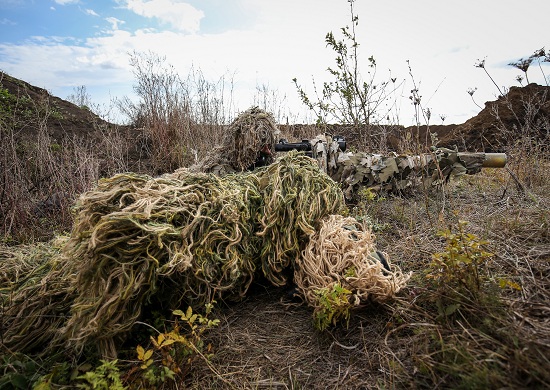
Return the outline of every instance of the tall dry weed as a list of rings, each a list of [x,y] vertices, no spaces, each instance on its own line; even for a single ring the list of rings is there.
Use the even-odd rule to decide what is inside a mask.
[[[514,105],[506,95],[504,99],[504,108],[496,104],[492,105],[491,111],[497,122],[497,128],[504,139],[506,150],[510,157],[510,168],[522,182],[529,187],[542,185],[548,177],[545,164],[548,159],[548,146],[550,142],[550,119],[542,109],[549,106],[550,102],[547,91],[536,93],[527,89],[521,96],[521,106]]]
[[[80,135],[69,135],[56,139],[50,127],[53,119],[63,122],[65,114],[47,96],[34,101],[23,86],[18,94],[13,94],[2,88],[3,98],[0,114],[0,172],[0,214],[2,242],[8,244],[26,242],[51,238],[57,232],[70,229],[72,224],[70,208],[78,195],[91,188],[100,177],[129,169],[129,152],[133,146],[130,140],[121,134],[118,128],[110,127],[100,121],[90,121],[90,134],[100,134],[99,138]]]
[[[220,142],[223,132],[231,117],[230,110],[233,109],[231,93],[225,92],[232,89],[223,77],[217,82],[207,81],[200,70],[191,69],[186,79],[182,79],[173,67],[165,63],[165,58],[151,53],[140,53],[134,52],[130,59],[136,82],[134,89],[140,101],[136,103],[126,97],[117,102],[119,108],[129,119],[132,125],[143,129],[145,157],[150,160],[150,164],[155,174],[170,172],[180,167],[191,165]]]

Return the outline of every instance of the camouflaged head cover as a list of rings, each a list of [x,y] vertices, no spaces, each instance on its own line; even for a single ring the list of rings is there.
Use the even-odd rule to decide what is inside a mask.
[[[258,107],[253,107],[241,113],[241,114],[230,124],[225,133],[220,145],[212,149],[205,158],[189,168],[193,172],[208,172],[221,175],[238,172],[242,172],[250,168],[257,160],[262,150],[268,151],[267,155],[269,159],[266,164],[273,163],[275,152],[274,148],[275,140],[279,133],[279,130],[272,115]]]

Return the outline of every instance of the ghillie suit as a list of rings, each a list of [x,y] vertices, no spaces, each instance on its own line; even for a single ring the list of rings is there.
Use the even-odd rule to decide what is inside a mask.
[[[80,352],[87,346],[97,345],[102,356],[115,357],[118,344],[129,334],[137,321],[149,321],[142,316],[151,309],[167,313],[186,304],[198,306],[216,299],[239,299],[244,296],[253,280],[260,274],[276,286],[286,285],[291,277],[305,301],[313,307],[318,327],[323,328],[349,316],[350,309],[371,300],[383,302],[392,298],[405,284],[410,276],[402,274],[398,267],[385,268],[376,256],[374,238],[369,229],[352,218],[338,216],[345,208],[344,197],[338,183],[331,179],[315,160],[295,152],[285,153],[273,163],[251,171],[263,149],[271,160],[277,131],[271,116],[256,107],[239,116],[230,126],[222,144],[195,166],[158,177],[127,173],[100,180],[96,188],[81,195],[74,208],[75,221],[70,237],[65,237],[53,248],[35,252],[35,265],[23,262],[25,270],[20,273],[14,268],[19,258],[29,256],[29,249],[14,256],[0,252],[0,256],[9,259],[0,290],[4,310],[2,341],[12,351],[28,352],[40,347],[45,354],[65,349]]]
[[[221,175],[232,173],[237,173],[252,169],[258,166],[270,165],[274,160],[275,151],[274,147],[279,131],[271,114],[256,107],[252,107],[238,116],[230,125],[225,133],[221,144],[210,151],[206,157],[189,168],[193,172],[203,172]]]
[[[287,284],[290,274],[317,316],[327,310],[320,301],[312,298],[337,284],[349,292],[338,305],[343,313],[367,299],[384,301],[395,295],[408,279],[397,270],[388,273],[373,262],[368,253],[374,247],[373,238],[365,228],[351,219],[330,223],[344,206],[343,195],[337,184],[324,173],[312,159],[294,152],[285,154],[273,164],[250,172],[220,176],[181,170],[157,178],[127,173],[100,180],[97,188],[82,195],[75,205],[76,218],[72,232],[60,250],[46,253],[49,260],[43,261],[45,274],[27,273],[32,280],[21,274],[15,283],[2,284],[2,299],[12,317],[4,319],[4,343],[10,349],[24,352],[38,345],[27,345],[27,340],[39,339],[44,352],[66,348],[79,352],[86,346],[97,345],[103,356],[115,357],[117,347],[138,320],[147,321],[142,315],[148,306],[169,313],[187,303],[197,306],[216,298],[239,299],[245,295],[253,279],[260,273],[276,286]],[[378,271],[379,278],[392,280],[392,287],[383,294],[368,288],[356,279]],[[342,223],[355,229],[352,237],[347,239],[348,230],[340,228]],[[343,235],[341,239],[326,239],[328,229],[333,235]],[[33,304],[25,303],[25,294],[36,294],[27,300]],[[332,322],[346,315],[331,315]],[[326,265],[315,267],[315,261],[321,261]],[[15,315],[24,306],[24,316]],[[322,256],[314,255],[315,251],[323,252]],[[14,295],[19,297],[15,302],[10,300]],[[31,319],[42,319],[34,325]],[[37,287],[29,288],[31,281]],[[337,244],[324,246],[331,241]],[[54,329],[44,329],[47,324]]]

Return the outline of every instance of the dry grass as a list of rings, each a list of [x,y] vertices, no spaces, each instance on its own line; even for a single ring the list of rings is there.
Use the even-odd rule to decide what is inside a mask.
[[[386,355],[375,349],[386,349],[385,345],[377,345],[385,332],[387,313],[380,307],[369,307],[354,316],[348,329],[340,328],[321,333],[315,329],[311,320],[311,310],[304,305],[299,305],[289,300],[288,290],[262,286],[257,284],[255,293],[241,303],[220,309],[218,313],[223,324],[207,338],[216,345],[216,353],[212,362],[222,377],[213,376],[206,366],[196,366],[186,384],[193,388],[364,388],[377,384],[382,359],[386,360]]]
[[[55,98],[43,91],[0,73],[0,145],[0,242],[12,245],[49,240],[57,233],[70,230],[72,223],[70,208],[80,194],[92,188],[99,179],[123,172],[143,173],[156,176],[196,162],[215,146],[222,137],[228,120],[223,103],[223,96],[219,96],[216,86],[207,84],[201,75],[186,81],[186,85],[198,83],[209,91],[200,90],[192,102],[189,92],[176,76],[165,70],[158,70],[160,79],[164,80],[163,84],[148,84],[145,78],[153,76],[137,72],[142,79],[140,93],[147,105],[134,105],[126,100],[119,101],[119,106],[126,109],[135,126],[121,126],[109,124],[89,112]],[[156,61],[146,58],[141,61]],[[4,83],[12,89],[4,88]]]

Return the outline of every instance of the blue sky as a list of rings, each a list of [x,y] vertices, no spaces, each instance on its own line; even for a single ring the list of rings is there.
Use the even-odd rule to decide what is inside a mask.
[[[324,35],[349,23],[349,6],[346,0],[115,0],[108,1],[67,0],[0,0],[0,70],[50,91],[55,95],[65,99],[78,86],[85,85],[94,103],[107,105],[112,98],[132,97],[133,78],[128,52],[153,52],[164,56],[183,78],[192,67],[199,68],[212,82],[229,73],[234,80],[235,110],[244,110],[251,105],[258,86],[266,86],[277,93],[286,111],[282,116],[307,116],[291,81],[295,76],[310,94],[312,77],[319,83],[329,79],[326,68],[333,65],[334,54],[325,47]],[[522,72],[506,64],[531,54],[544,46],[550,50],[550,36],[547,31],[550,0],[526,0],[520,3],[510,0],[356,0],[354,9],[359,16],[358,36],[362,63],[372,54],[378,62],[378,76],[385,78],[390,74],[403,82],[399,95],[399,121],[406,126],[414,122],[414,112],[408,97],[413,86],[407,63],[408,59],[425,107],[432,111],[432,123],[440,124],[442,115],[447,123],[461,123],[480,112],[466,91],[477,87],[474,97],[480,105],[495,98],[498,91],[482,70],[474,67],[477,60],[485,58],[487,69],[500,86],[518,85],[514,78]],[[545,62],[542,73],[534,64],[529,71],[530,81],[545,84],[543,73],[550,76],[550,66]]]

